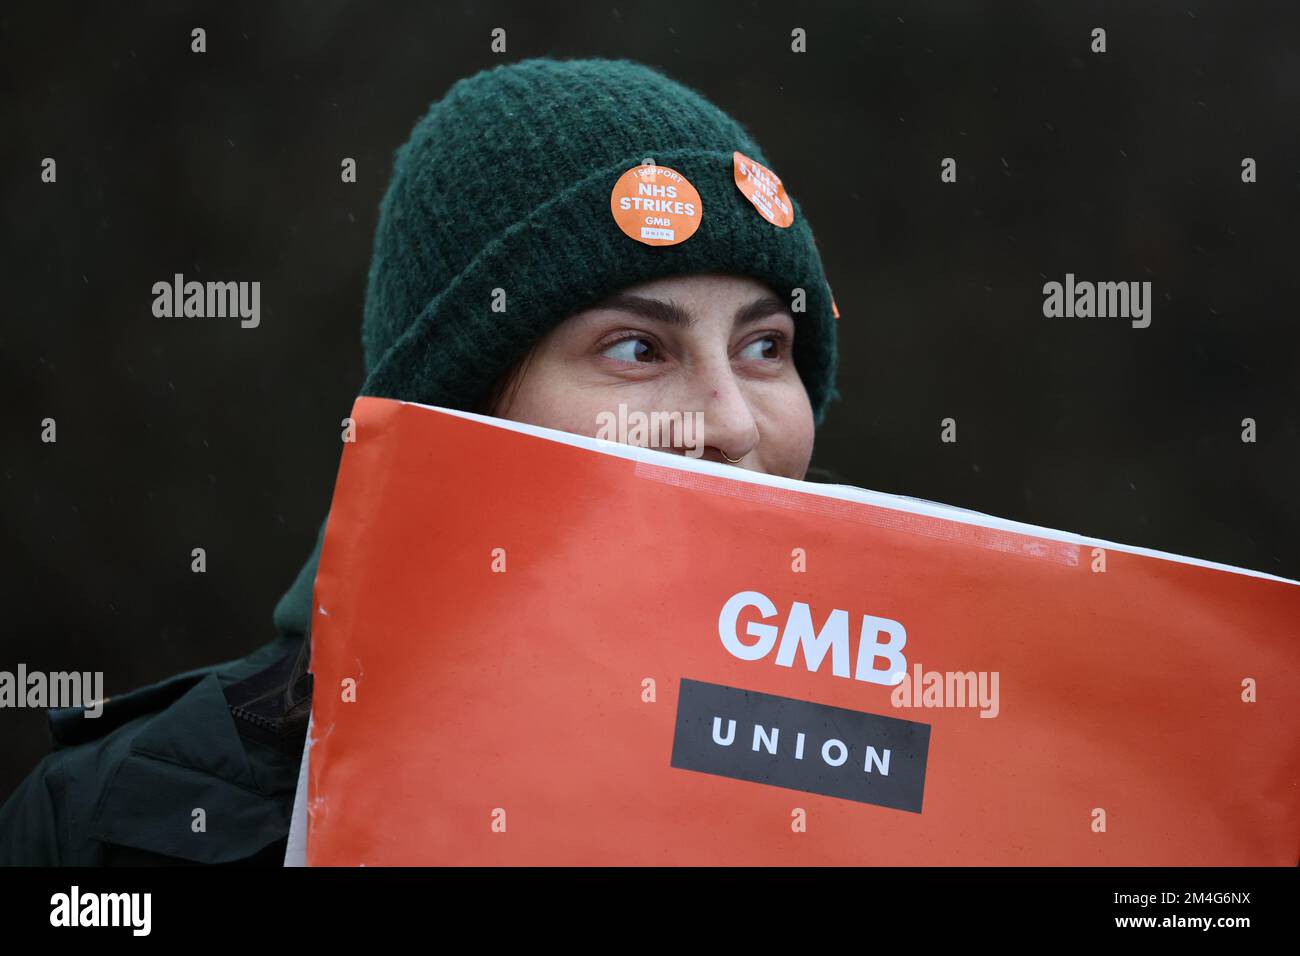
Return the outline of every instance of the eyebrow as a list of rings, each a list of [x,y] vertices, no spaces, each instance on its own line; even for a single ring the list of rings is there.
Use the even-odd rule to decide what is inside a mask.
[[[644,297],[621,292],[600,303],[597,308],[625,312],[680,327],[690,327],[695,323],[695,317],[685,309],[673,301]],[[774,314],[786,313],[790,311],[785,302],[773,295],[766,295],[752,301],[738,309],[734,318],[734,324],[739,325],[758,320]]]

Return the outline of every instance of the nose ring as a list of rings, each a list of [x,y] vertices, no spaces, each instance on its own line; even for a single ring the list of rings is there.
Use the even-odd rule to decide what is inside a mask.
[[[723,459],[729,463],[736,464],[743,460],[745,456],[743,455],[735,459],[729,457],[719,448],[718,450]],[[761,438],[761,433],[759,433],[759,437],[755,439],[755,446]],[[757,425],[756,427],[756,434],[757,432]]]

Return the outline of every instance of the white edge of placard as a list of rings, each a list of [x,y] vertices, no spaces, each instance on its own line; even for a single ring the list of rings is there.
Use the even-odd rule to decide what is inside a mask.
[[[301,758],[284,864],[285,867],[306,867],[307,815],[306,811],[308,779],[308,770],[313,728],[310,713],[303,753]]]
[[[824,497],[854,502],[1078,545],[1118,551],[1299,586],[1300,582],[1263,572],[1142,547],[1127,545],[1007,519],[922,499],[877,492],[846,485],[809,482],[742,469],[734,466],[628,444],[574,434],[544,427],[416,402],[398,400],[400,404],[411,405],[552,441],[655,466],[702,474]]]

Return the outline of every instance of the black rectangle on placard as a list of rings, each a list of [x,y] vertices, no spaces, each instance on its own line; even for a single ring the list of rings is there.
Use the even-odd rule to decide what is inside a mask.
[[[919,813],[922,807],[930,731],[928,724],[682,678],[680,685],[671,767],[707,773]]]

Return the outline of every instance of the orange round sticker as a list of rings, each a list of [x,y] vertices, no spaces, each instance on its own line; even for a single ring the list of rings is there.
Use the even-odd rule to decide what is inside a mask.
[[[764,218],[781,228],[789,227],[794,221],[793,206],[783,187],[781,179],[769,169],[737,151],[733,151],[733,169],[735,184]]]
[[[638,241],[653,246],[673,245],[683,242],[696,232],[702,219],[702,203],[698,192],[686,178],[671,168],[648,164],[638,164],[625,171],[615,183],[610,198],[611,211],[616,223],[625,234]]]

